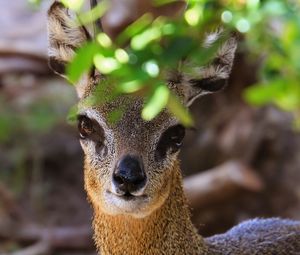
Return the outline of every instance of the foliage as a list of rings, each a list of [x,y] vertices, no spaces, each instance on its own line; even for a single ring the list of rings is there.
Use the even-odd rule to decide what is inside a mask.
[[[162,109],[166,107],[179,117],[184,124],[191,125],[192,120],[189,114],[184,112],[183,108],[176,98],[169,92],[162,83],[162,71],[167,67],[173,67],[175,63],[183,57],[189,57],[199,65],[203,65],[208,62],[214,52],[213,50],[209,53],[200,47],[203,40],[203,32],[221,26],[229,30],[236,30],[244,36],[240,48],[248,52],[252,60],[260,60],[260,70],[257,84],[246,89],[244,95],[246,100],[252,104],[260,106],[268,103],[272,103],[285,110],[290,111],[299,117],[300,95],[299,83],[300,77],[300,46],[300,6],[298,1],[294,0],[285,1],[275,0],[221,0],[217,1],[205,0],[190,0],[184,15],[184,19],[180,21],[171,21],[162,17],[152,20],[149,15],[145,15],[130,26],[113,42],[103,33],[98,34],[96,41],[89,43],[79,50],[77,55],[69,67],[69,76],[71,81],[76,82],[82,74],[94,64],[101,73],[108,74],[114,80],[119,80],[115,93],[138,93],[145,97],[145,106],[142,114],[145,119],[149,120],[155,117]],[[87,17],[92,15],[92,21],[100,17],[108,7],[102,3],[101,11],[86,13],[80,11],[83,0],[63,0],[66,6],[80,13],[78,17]],[[156,3],[161,5],[170,1],[157,0]],[[129,42],[129,47],[123,48],[124,42]],[[83,19],[86,24],[89,19]]]
[[[173,21],[160,17],[153,21],[149,15],[145,15],[129,27],[113,43],[103,32],[98,35],[96,42],[92,42],[80,49],[69,69],[69,77],[74,83],[85,70],[94,64],[101,73],[108,74],[120,81],[117,90],[126,93],[135,93],[143,90],[145,98],[145,105],[142,115],[144,119],[149,120],[155,117],[165,106],[187,125],[192,125],[192,120],[188,113],[180,114],[183,110],[181,105],[174,102],[178,100],[166,88],[162,82],[162,70],[172,67],[183,57],[191,58],[197,65],[205,65],[215,51],[207,55],[207,50],[200,47],[203,36],[203,32],[222,23],[224,27],[229,27],[245,34],[245,44],[252,54],[264,58],[261,69],[259,83],[245,91],[245,97],[251,104],[260,105],[271,102],[286,110],[298,112],[300,97],[298,84],[300,67],[299,62],[300,18],[297,14],[298,4],[292,1],[286,2],[273,0],[263,1],[256,0],[240,1],[197,1],[190,1],[184,15],[185,19],[180,21]],[[119,48],[126,41],[130,41],[129,46],[124,49]],[[86,58],[86,65],[82,65],[82,58]],[[68,6],[72,8],[73,1],[69,1]]]
[[[185,57],[193,61],[195,65],[202,66],[210,61],[216,50],[226,36],[215,43],[210,50],[205,50],[200,46],[204,40],[204,32],[211,28],[216,29],[219,20],[212,15],[214,10],[212,8],[208,8],[204,16],[203,9],[207,3],[196,1],[191,3],[189,7],[186,11],[185,18],[180,20],[171,20],[164,17],[159,17],[154,20],[150,14],[146,14],[130,25],[113,41],[105,34],[101,32],[96,36],[96,40],[86,43],[83,47],[79,49],[72,63],[68,66],[67,73],[69,78],[72,83],[76,83],[80,78],[83,73],[90,69],[93,65],[103,74],[110,78],[111,93],[117,96],[121,94],[137,94],[144,97],[145,104],[142,113],[142,117],[146,120],[151,120],[165,108],[166,108],[180,119],[182,123],[188,126],[193,125],[193,121],[189,113],[181,104],[179,98],[172,94],[164,82],[163,71],[171,68],[175,68],[181,59]],[[77,11],[82,1],[77,2],[65,0],[64,2],[67,7]],[[87,13],[78,13],[79,17],[88,17]],[[101,98],[107,97],[101,93],[97,95]],[[95,14],[94,10],[90,10],[89,15]],[[156,4],[163,4],[160,0]],[[100,16],[90,18],[94,20]],[[102,3],[103,8],[108,7]],[[113,81],[118,81],[115,86]],[[79,18],[79,24],[83,20]]]
[[[270,103],[272,103],[284,110],[294,113],[296,118],[296,123],[300,128],[300,111],[300,88],[299,84],[300,76],[300,66],[299,62],[300,52],[300,18],[299,13],[300,9],[300,5],[298,1],[293,1],[267,0],[263,1],[255,0],[249,0],[247,1],[226,1],[226,7],[222,13],[222,21],[234,27],[241,32],[245,33],[243,43],[244,51],[246,48],[253,60],[259,60],[260,67],[257,83],[245,90],[244,97],[250,103],[257,106],[261,106]]]

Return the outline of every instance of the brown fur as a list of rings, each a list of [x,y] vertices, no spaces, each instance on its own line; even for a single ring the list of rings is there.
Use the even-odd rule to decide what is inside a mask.
[[[144,218],[138,219],[126,215],[111,216],[106,214],[95,204],[93,204],[94,210],[94,227],[95,233],[94,240],[101,254],[119,254],[138,255],[143,254],[148,255],[163,254],[167,255],[198,254],[207,254],[207,248],[202,238],[197,234],[196,230],[189,219],[189,211],[187,207],[181,184],[181,176],[178,164],[172,170],[170,194],[163,205],[149,216]],[[87,186],[87,192],[89,195],[89,187]]]
[[[70,16],[68,12],[62,5],[60,2],[55,2],[51,7],[48,13],[49,13],[48,31],[50,42],[49,52],[49,56],[55,58],[60,61],[68,62],[72,60],[74,53],[75,49],[81,46],[87,39],[86,35],[83,29],[77,25],[73,19]]]
[[[83,103],[86,98],[91,95],[101,77],[86,74],[76,87],[81,102],[79,112],[82,117],[92,120],[103,137],[102,141],[90,139],[81,139],[81,143],[85,156],[85,188],[87,192],[88,198],[94,209],[94,240],[101,255],[149,255],[162,254],[171,255],[175,254],[198,255],[249,255],[258,254],[273,255],[277,254],[300,255],[300,223],[295,221],[275,219],[247,221],[235,227],[224,234],[205,239],[198,235],[190,220],[190,216],[183,190],[177,151],[166,150],[164,158],[159,160],[155,157],[161,135],[171,127],[178,124],[178,120],[165,110],[152,121],[146,122],[141,118],[142,100],[137,98],[133,100],[124,96],[104,105],[90,107]],[[184,72],[185,68],[173,71],[167,79],[169,87],[187,107],[199,96],[222,89],[230,73],[236,47],[236,40],[232,38],[222,44],[216,55],[216,59],[208,67],[195,67],[190,63],[189,73]],[[74,26],[71,17],[66,9],[56,1],[49,11],[49,52],[52,68],[63,76],[64,64],[73,57],[75,49],[84,43],[87,38],[84,28]],[[147,182],[140,195],[132,194],[130,201],[115,193],[112,179],[113,173],[117,166],[119,161],[125,155],[136,155],[142,160],[147,178]],[[109,112],[117,107],[125,107],[125,112],[122,118],[114,125],[108,121]],[[209,35],[204,45],[206,47],[218,37],[220,32]]]

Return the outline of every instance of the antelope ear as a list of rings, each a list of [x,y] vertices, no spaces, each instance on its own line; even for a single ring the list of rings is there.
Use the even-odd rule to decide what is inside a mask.
[[[55,1],[50,8],[48,12],[48,38],[49,44],[48,48],[49,62],[50,66],[53,70],[55,72],[61,75],[65,75],[65,67],[67,63],[71,61],[75,54],[75,50],[81,46],[87,39],[87,32],[84,28],[77,25],[74,20],[71,16],[68,9],[64,7],[62,3]]]
[[[66,66],[73,58],[75,54],[75,50],[84,44],[88,40],[90,36],[87,30],[82,26],[78,26],[75,21],[75,18],[71,16],[68,9],[64,7],[62,3],[55,1],[50,8],[48,12],[48,47],[49,65],[52,70],[56,73],[66,78],[65,71]],[[82,80],[76,87],[79,97],[81,97],[83,93],[83,85],[87,83]],[[87,75],[82,79],[88,79]]]
[[[186,106],[190,106],[196,99],[203,95],[212,93],[217,92],[223,89],[227,84],[231,71],[233,65],[234,57],[237,46],[237,41],[235,37],[232,37],[222,44],[218,50],[214,59],[208,66],[204,67],[200,67],[194,68],[192,74],[187,74],[183,75],[183,90],[184,98]],[[208,35],[204,44],[205,47],[208,47],[214,42],[221,36],[221,32],[216,32]]]

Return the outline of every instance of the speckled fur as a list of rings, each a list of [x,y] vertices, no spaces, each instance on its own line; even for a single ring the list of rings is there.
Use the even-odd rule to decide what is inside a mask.
[[[288,220],[272,219],[262,220],[258,219],[247,221],[235,227],[224,234],[204,239],[197,232],[190,220],[190,215],[182,187],[182,180],[177,153],[171,154],[169,151],[163,160],[157,161],[154,156],[160,136],[166,129],[178,123],[178,120],[165,110],[151,122],[145,122],[141,117],[142,99],[135,98],[134,102],[131,98],[123,96],[100,107],[90,107],[83,103],[91,94],[102,77],[96,76],[91,77],[86,74],[77,86],[78,95],[81,100],[79,113],[96,121],[103,130],[105,139],[100,145],[92,140],[80,140],[85,155],[84,168],[85,188],[87,192],[88,198],[94,209],[94,218],[93,222],[95,243],[101,255],[153,255],[157,254],[172,255],[260,255],[300,255],[300,223]],[[207,92],[192,84],[189,80],[208,78],[227,79],[231,70],[236,46],[236,40],[231,38],[221,46],[216,56],[218,60],[206,67],[196,68],[190,73],[184,73],[180,69],[169,73],[167,77],[169,88],[188,106],[197,98]],[[84,30],[80,27],[75,27],[68,11],[56,1],[49,11],[49,56],[60,63],[68,62],[73,57],[75,49],[84,43],[87,38]],[[141,197],[130,203],[112,195],[112,173],[121,157],[128,154],[138,155],[143,161],[147,178],[147,183]],[[122,118],[115,124],[110,123],[108,119],[110,111],[120,106],[126,109]],[[219,36],[219,32],[210,35],[204,44],[205,48]],[[103,82],[110,82],[102,80],[99,86],[103,86]]]
[[[172,170],[170,178],[170,193],[164,204],[147,217],[137,219],[130,216],[118,215],[120,216],[111,216],[102,212],[101,208],[97,208],[97,205],[93,204],[95,213],[94,220],[94,224],[95,234],[94,239],[101,254],[119,254],[138,255],[143,254],[148,255],[163,254],[167,255],[198,254],[209,254],[206,246],[202,238],[197,233],[189,218],[189,211],[187,207],[181,184],[181,176],[178,164],[176,164]]]

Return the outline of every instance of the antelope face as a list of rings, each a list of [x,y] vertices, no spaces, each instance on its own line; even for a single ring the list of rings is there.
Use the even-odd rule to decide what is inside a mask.
[[[143,100],[139,98],[132,99],[127,96],[122,96],[111,102],[100,106],[86,107],[84,103],[80,104],[80,108],[78,116],[78,129],[81,143],[85,156],[85,187],[89,198],[93,206],[104,213],[111,215],[118,215],[123,214],[141,218],[150,214],[164,203],[169,194],[178,153],[185,133],[184,127],[166,110],[161,113],[154,120],[147,122],[141,118],[141,112],[143,105]],[[181,100],[188,107],[199,96],[217,91],[224,87],[232,66],[236,44],[235,40],[231,38],[221,46],[216,55],[216,60],[206,67],[196,67],[192,75],[182,73],[178,69],[176,77],[168,76],[166,82],[169,87]],[[86,32],[82,27],[74,27],[67,10],[60,4],[55,2],[49,11],[49,20],[48,24],[49,36],[49,49],[50,65],[55,72],[64,75],[64,65],[74,57],[74,50],[88,40]],[[98,76],[86,74],[76,87],[81,102],[93,92],[96,86],[102,86]],[[112,124],[109,120],[109,112],[121,106],[126,106],[126,110],[119,122]],[[208,39],[216,38],[219,34],[213,34]]]
[[[98,205],[105,213],[114,215],[119,214],[129,214],[135,217],[144,217],[162,205],[169,193],[170,180],[172,177],[172,170],[185,133],[184,127],[179,124],[177,120],[165,111],[152,121],[146,122],[141,118],[142,100],[136,100],[133,102],[129,102],[129,107],[122,117],[117,123],[113,124],[108,121],[107,117],[110,110],[114,107],[110,104],[103,107],[82,109],[78,118],[78,126],[80,137],[80,141],[85,154],[85,186],[92,203]],[[125,98],[120,98],[113,104],[116,106],[124,104]]]

